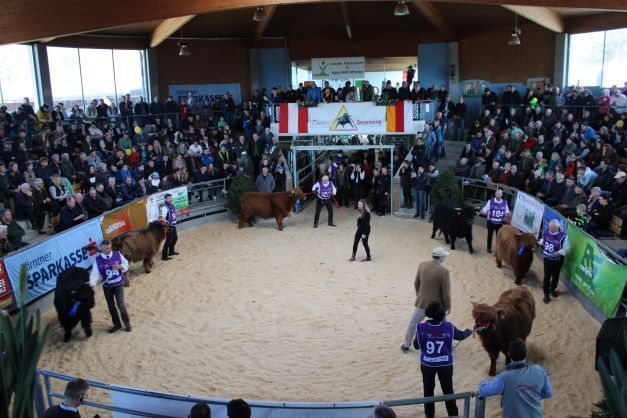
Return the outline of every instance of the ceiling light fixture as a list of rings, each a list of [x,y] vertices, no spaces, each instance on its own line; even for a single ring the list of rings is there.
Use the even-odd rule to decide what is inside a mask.
[[[517,14],[515,14],[515,25],[513,29],[512,30],[508,43],[509,46],[519,46],[521,45],[521,41],[520,36],[522,32],[521,31],[518,27],[517,24]]]
[[[405,16],[409,15],[409,11],[408,6],[407,6],[405,1],[398,1],[398,2],[395,7],[394,12],[394,16]]]
[[[184,56],[186,57],[191,56],[191,51],[190,51],[188,43],[183,40],[183,31],[181,27],[181,35],[179,43],[178,41],[178,46],[180,47],[178,56]]]
[[[253,18],[253,21],[259,23],[263,22],[267,20],[267,16],[265,12],[265,10],[263,6],[258,6],[255,11]]]

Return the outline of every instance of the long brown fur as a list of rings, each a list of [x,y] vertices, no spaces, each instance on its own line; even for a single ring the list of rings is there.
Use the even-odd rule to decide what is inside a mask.
[[[535,302],[533,296],[528,287],[523,285],[508,290],[502,293],[496,304],[492,305],[473,303],[472,315],[475,320],[475,330],[484,328],[482,332],[478,332],[483,346],[488,353],[491,361],[488,375],[494,376],[496,372],[496,361],[501,351],[506,357],[506,364],[511,362],[507,352],[511,339],[518,337],[525,340],[531,331],[535,316]]]
[[[537,246],[537,241],[534,235],[529,233],[522,233],[517,229],[509,225],[503,225],[498,232],[496,239],[496,245],[494,254],[498,269],[502,267],[502,263],[504,262],[511,266],[515,276],[515,283],[520,286],[522,278],[526,275],[529,270],[534,258],[533,252]]]
[[[147,228],[135,231],[130,231],[122,234],[112,239],[112,249],[120,251],[129,262],[137,262],[142,261],[145,272],[149,274],[154,263],[153,258],[158,252],[161,245],[165,238],[167,229],[167,224],[162,221],[154,221],[149,224]]]
[[[244,193],[240,198],[240,210],[238,228],[242,228],[247,223],[253,227],[254,218],[259,217],[264,219],[275,218],[278,226],[279,231],[283,231],[283,219],[289,215],[293,208],[297,199],[304,200],[304,194],[301,189],[296,188],[286,192],[272,193],[250,192]]]

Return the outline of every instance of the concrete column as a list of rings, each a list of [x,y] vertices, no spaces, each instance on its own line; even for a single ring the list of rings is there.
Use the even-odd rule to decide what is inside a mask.
[[[452,102],[457,102],[459,97],[459,72],[460,68],[459,61],[458,42],[451,42],[448,44],[449,50],[449,56],[448,60],[449,68],[449,80],[448,91]]]
[[[553,84],[561,88],[565,87],[568,81],[568,61],[569,39],[569,34],[557,34],[555,37],[555,48],[554,69]]]
[[[262,89],[261,82],[260,54],[260,49],[250,49],[249,52],[250,81],[251,91],[251,96],[256,89]]]
[[[170,93],[166,91],[162,92],[160,91],[158,74],[157,59],[157,53],[155,48],[150,48],[146,50],[147,71],[148,77],[148,84],[150,91],[146,93],[150,96],[146,98],[146,101],[150,103],[153,97],[158,96],[163,102],[168,95]],[[123,93],[117,92],[121,95]]]
[[[42,44],[35,44],[33,47],[33,57],[36,71],[35,71],[37,86],[37,90],[39,102],[39,105],[46,104],[50,105],[51,110],[54,110],[54,106],[51,87],[50,71],[46,47]]]

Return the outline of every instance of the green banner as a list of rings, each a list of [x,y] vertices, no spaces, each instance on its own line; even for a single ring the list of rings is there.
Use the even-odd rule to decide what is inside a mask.
[[[569,240],[571,247],[565,258],[563,270],[572,283],[576,285],[586,297],[592,301],[606,316],[610,317],[614,315],[627,281],[627,267],[613,263],[603,254],[594,240],[572,224],[569,224],[567,230]]]

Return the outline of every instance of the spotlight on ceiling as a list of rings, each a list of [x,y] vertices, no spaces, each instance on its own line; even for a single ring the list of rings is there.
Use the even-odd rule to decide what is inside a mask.
[[[187,56],[185,57],[191,56],[191,54],[188,43],[183,41],[182,41],[180,42],[179,43],[180,48],[179,52],[179,56]]]
[[[405,1],[399,1],[396,5],[394,11],[394,16],[405,16],[409,15],[409,11],[408,6],[407,6]]]
[[[267,16],[265,12],[265,10],[263,6],[258,6],[255,11],[253,18],[253,21],[258,23],[263,22],[267,20]]]
[[[518,27],[517,24],[517,15],[516,13],[515,21],[515,25],[513,29],[512,30],[508,43],[509,46],[519,46],[521,45],[521,41],[520,36],[522,32],[521,31]]]

